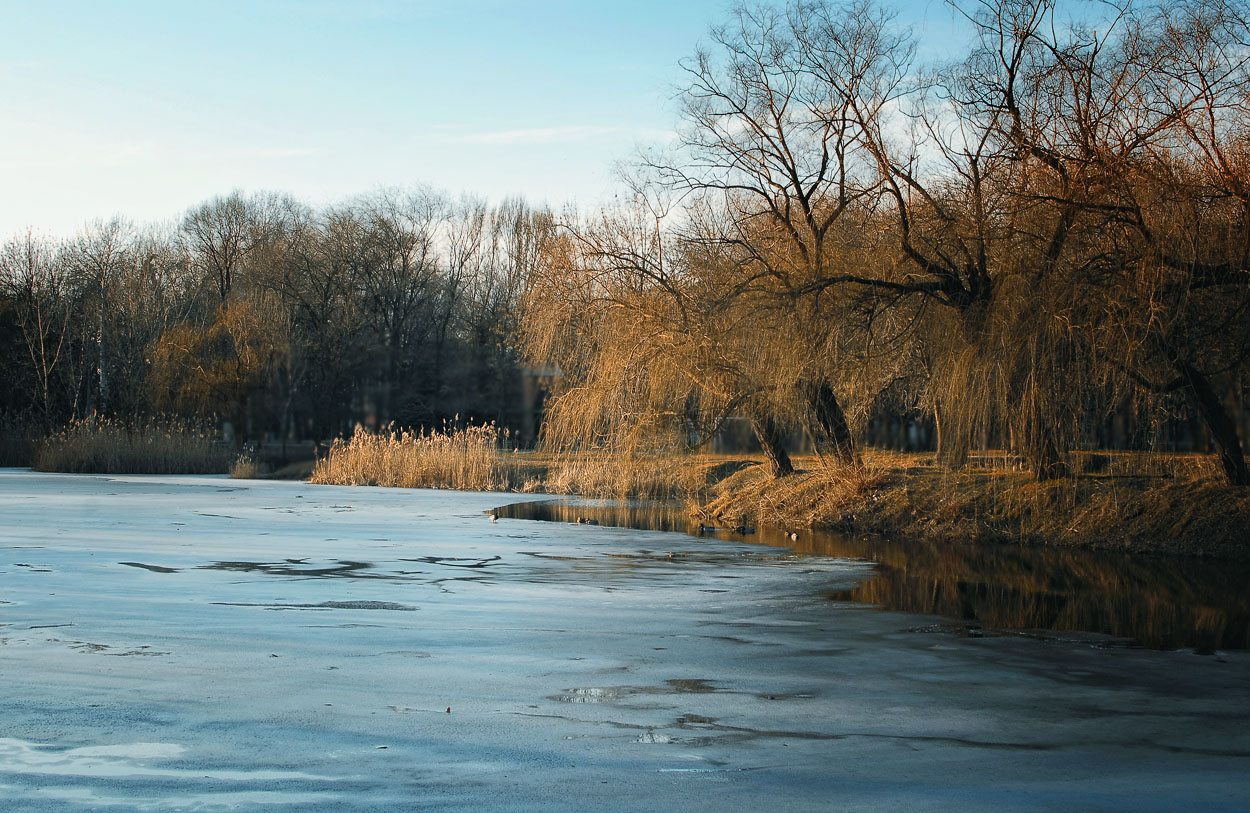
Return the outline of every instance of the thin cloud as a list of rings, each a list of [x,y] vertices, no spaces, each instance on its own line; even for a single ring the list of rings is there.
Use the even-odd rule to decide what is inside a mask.
[[[299,147],[289,147],[287,148],[243,148],[233,151],[233,155],[239,157],[272,158],[294,158],[312,156],[319,153],[320,149]]]
[[[598,126],[576,125],[559,127],[522,129],[467,134],[446,139],[458,143],[496,145],[527,144],[546,144],[585,141],[622,132],[623,128],[611,126]]]

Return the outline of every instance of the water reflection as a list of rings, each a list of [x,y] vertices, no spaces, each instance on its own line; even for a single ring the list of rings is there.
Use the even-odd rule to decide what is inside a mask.
[[[829,593],[830,600],[870,603],[891,610],[943,616],[991,629],[1099,633],[1133,640],[1143,646],[1159,649],[1191,647],[1203,653],[1218,649],[1250,649],[1250,567],[1241,564],[1066,549],[975,544],[955,545],[910,542],[799,531],[793,540],[785,529],[714,529],[699,525],[680,505],[555,500],[514,504],[494,509],[498,517],[571,522],[594,520],[603,525],[667,531],[787,547],[801,553],[870,560],[877,564],[877,576],[853,589]]]

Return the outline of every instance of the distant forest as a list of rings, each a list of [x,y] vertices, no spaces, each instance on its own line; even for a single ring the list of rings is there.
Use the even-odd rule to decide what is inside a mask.
[[[29,416],[47,430],[90,414],[129,417],[154,414],[209,417],[232,423],[241,438],[281,437],[324,438],[350,431],[353,423],[439,426],[445,418],[516,423],[519,393],[515,332],[522,294],[537,258],[537,231],[551,226],[552,218],[513,201],[494,207],[475,201],[452,202],[432,191],[381,192],[318,212],[284,195],[227,195],[194,207],[174,229],[137,228],[121,220],[95,223],[68,241],[21,234],[3,247],[2,362],[10,387],[0,397],[8,413]]]
[[[427,190],[384,191],[318,210],[279,194],[229,194],[194,207],[167,230],[101,221],[66,240],[19,233],[0,253],[0,409],[9,420],[47,432],[83,416],[196,416],[230,421],[241,438],[326,438],[366,426],[498,422],[531,443],[537,414],[550,447],[652,454],[706,446],[732,426],[747,428],[781,477],[800,438],[827,460],[855,464],[860,446],[908,423],[924,430],[911,440],[957,468],[975,448],[1005,448],[1040,479],[1067,476],[1074,448],[1163,447],[1179,426],[1215,455],[1228,482],[1249,485],[1244,446],[1250,422],[1250,10],[1244,0],[1121,0],[1100,4],[1038,0],[959,0],[953,7],[974,32],[967,51],[931,65],[916,58],[916,35],[874,0],[738,6],[684,63],[677,140],[638,154],[622,175],[623,203],[601,212],[549,211],[514,200],[495,205]]]

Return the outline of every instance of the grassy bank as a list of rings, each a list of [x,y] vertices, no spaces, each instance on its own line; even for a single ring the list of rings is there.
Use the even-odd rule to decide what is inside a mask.
[[[233,452],[202,427],[187,422],[156,420],[134,423],[111,420],[88,419],[75,422],[36,444],[33,466],[37,471],[83,473],[141,474],[225,474],[234,460]]]
[[[947,542],[992,541],[1250,559],[1250,490],[1224,486],[1208,456],[1125,453],[1079,453],[1073,460],[1078,476],[1040,484],[1005,456],[982,455],[958,472],[936,466],[932,455],[866,451],[859,467],[826,467],[815,459],[798,459],[799,473],[778,480],[769,477],[760,462],[749,458],[699,455],[629,459],[605,455],[554,456],[506,451],[506,438],[489,426],[442,433],[415,434],[358,432],[350,441],[336,443],[314,471],[312,482],[324,483],[535,492],[601,497],[683,499],[700,518],[719,526],[762,525],[787,529],[818,528]]]
[[[1083,461],[1086,472],[1067,479],[1038,483],[1028,474],[1003,465],[1003,459],[985,458],[957,472],[934,466],[931,456],[868,452],[862,469],[828,471],[815,464],[791,477],[773,480],[756,466],[718,483],[714,496],[697,510],[706,518],[721,523],[817,527],[843,531],[866,532],[944,542],[986,541],[1069,546],[1228,558],[1250,559],[1250,489],[1226,486],[1203,456],[1100,454]]]

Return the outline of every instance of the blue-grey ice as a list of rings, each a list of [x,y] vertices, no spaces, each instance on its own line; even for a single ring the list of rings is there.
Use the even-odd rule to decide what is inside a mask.
[[[336,487],[204,477],[71,476],[0,471],[0,810],[473,809],[799,810],[928,809],[1232,810],[1250,806],[1250,657],[1240,651],[1210,656],[1019,636],[965,638],[931,632],[934,620],[830,601],[827,596],[872,576],[871,565],[707,538],[594,526],[490,519],[485,510],[516,498],[510,495]]]

